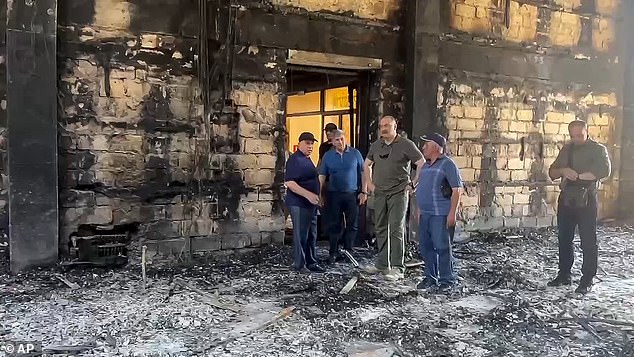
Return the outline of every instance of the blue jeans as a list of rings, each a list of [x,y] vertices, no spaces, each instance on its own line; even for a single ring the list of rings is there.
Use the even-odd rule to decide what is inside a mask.
[[[317,264],[316,255],[317,223],[317,212],[316,207],[310,208],[305,208],[297,206],[288,207],[292,221],[293,231],[293,268],[300,269]]]
[[[420,252],[425,263],[425,276],[440,284],[454,284],[456,281],[456,276],[454,270],[454,261],[452,256],[450,231],[446,228],[447,217],[443,215],[432,215],[423,213],[419,218]]]
[[[342,238],[344,249],[350,251],[358,233],[358,222],[359,208],[357,198],[357,194],[353,192],[328,192],[327,193],[326,209],[328,213],[326,216],[330,223],[329,228],[330,248],[329,252],[331,257],[337,256],[340,238]],[[344,216],[346,225],[345,230],[342,236],[342,223]]]

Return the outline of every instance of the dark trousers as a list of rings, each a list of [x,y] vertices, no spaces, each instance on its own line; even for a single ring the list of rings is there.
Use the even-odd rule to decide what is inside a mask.
[[[293,228],[293,267],[298,270],[305,267],[309,267],[317,263],[316,254],[317,222],[316,208],[306,208],[295,206],[288,207],[291,217]]]
[[[579,233],[583,255],[582,274],[584,279],[591,279],[596,275],[598,262],[597,227],[597,198],[596,194],[589,194],[588,205],[582,208],[573,208],[564,206],[560,199],[557,212],[558,226],[559,258],[559,274],[563,276],[570,276],[574,260],[574,248],[573,241],[576,227],[579,227]]]
[[[358,232],[358,224],[359,208],[357,198],[357,194],[353,192],[332,192],[327,192],[326,211],[328,212],[326,216],[329,221],[330,256],[336,256],[338,252],[338,246],[341,239],[345,250],[351,250],[354,241],[356,240]],[[345,230],[341,227],[345,218]]]

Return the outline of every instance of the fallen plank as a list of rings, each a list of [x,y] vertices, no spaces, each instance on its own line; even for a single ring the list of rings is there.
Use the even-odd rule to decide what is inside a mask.
[[[223,340],[219,339],[215,341],[210,345],[209,349],[212,349],[222,345],[226,345],[238,339],[249,335],[255,332],[263,330],[274,324],[279,321],[286,318],[291,315],[295,309],[294,305],[283,309],[276,315],[266,322],[256,327],[235,335],[227,338]]]
[[[186,289],[197,293],[202,296],[207,303],[217,308],[226,310],[234,312],[238,312],[241,311],[237,308],[228,304],[223,303],[210,294],[191,285],[179,278],[175,278],[174,283]]]
[[[343,248],[342,252],[350,261],[353,265],[354,267],[359,268],[360,266],[357,260],[353,257],[351,253],[344,249]]]
[[[564,321],[572,321],[583,320],[589,322],[600,323],[611,324],[609,325],[623,326],[634,327],[634,322],[624,321],[611,319],[595,318],[577,317],[573,317],[571,318],[562,318],[559,320]]]
[[[349,280],[347,284],[343,287],[339,293],[340,294],[346,294],[350,292],[353,289],[359,278],[358,276],[355,276]]]
[[[75,283],[68,280],[61,275],[59,274],[55,274],[56,278],[63,282],[66,285],[70,288],[74,290],[75,289],[79,289],[80,287],[79,285]]]

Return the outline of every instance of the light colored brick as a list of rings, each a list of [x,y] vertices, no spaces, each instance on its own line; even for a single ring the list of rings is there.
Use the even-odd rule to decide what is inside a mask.
[[[544,123],[544,133],[552,135],[559,134],[560,130],[560,124],[553,123],[547,122],[548,123]]]
[[[258,155],[257,158],[257,164],[258,168],[265,169],[275,169],[276,165],[277,157],[273,155]]]
[[[158,48],[159,46],[160,40],[158,35],[154,34],[145,34],[141,36],[141,47],[146,48]]]
[[[513,158],[508,160],[507,168],[510,170],[514,170],[523,169],[525,168],[525,161],[522,160],[518,158]]]
[[[464,107],[460,105],[453,105],[449,107],[449,115],[452,117],[459,118],[464,117]]]
[[[547,122],[556,123],[562,123],[566,122],[565,118],[563,113],[559,112],[548,112],[546,115],[546,120]]]
[[[549,33],[549,36],[552,43],[557,46],[570,47],[575,46],[578,44],[581,34],[581,19],[579,15],[567,12],[559,12],[553,11],[551,13]]]
[[[471,157],[463,156],[454,156],[452,158],[458,168],[462,168],[471,167]]]
[[[511,121],[509,127],[509,131],[513,132],[526,133],[528,130],[528,126],[526,122],[515,121]]]
[[[248,202],[243,204],[242,207],[245,217],[259,217],[270,216],[272,211],[272,206],[271,202],[262,201],[258,202]]]
[[[499,181],[503,182],[507,182],[511,180],[511,171],[507,170],[497,170],[497,177]]]
[[[576,113],[572,112],[568,112],[563,114],[563,122],[567,124],[577,119]]]
[[[259,127],[260,125],[258,123],[248,122],[242,117],[239,122],[239,133],[240,137],[249,138],[258,138],[259,136]]]
[[[523,121],[533,121],[534,115],[532,110],[518,110],[517,115],[518,120]]]
[[[465,116],[465,117],[475,119],[482,119],[484,116],[484,109],[485,108],[481,107],[468,106],[464,108]]]
[[[475,195],[474,196],[466,195],[466,194],[461,196],[461,203],[463,207],[477,207],[479,204],[479,196]]]
[[[257,156],[250,154],[243,154],[239,155],[228,155],[227,159],[232,163],[230,169],[252,169],[257,168]]]
[[[513,203],[517,205],[525,204],[529,204],[530,202],[530,196],[529,194],[516,193],[513,197]]]
[[[454,15],[459,16],[466,18],[474,18],[476,15],[476,8],[475,6],[471,6],[464,4],[457,3],[456,5],[455,3],[455,10]]]
[[[478,121],[473,119],[467,118],[462,118],[457,120],[457,126],[458,130],[469,131],[473,131],[482,129],[478,127]]]
[[[512,121],[516,119],[516,110],[511,108],[504,108],[500,110],[500,118],[501,120],[505,120]]]
[[[272,140],[250,139],[246,139],[244,142],[244,153],[261,154],[272,153],[274,150],[274,143]]]
[[[597,113],[593,113],[589,115],[588,120],[588,124],[591,125],[595,125],[599,126],[604,125],[606,126],[610,124],[611,118],[609,114],[605,114],[601,115]]]
[[[476,177],[476,170],[471,168],[460,168],[460,173],[463,180],[469,182],[475,181]]]
[[[244,181],[247,186],[262,186],[271,185],[274,180],[274,171],[270,170],[263,169],[257,170],[247,169],[249,170],[245,170],[245,176]]]
[[[516,181],[523,181],[528,180],[528,171],[526,170],[512,170],[511,173],[511,180]]]

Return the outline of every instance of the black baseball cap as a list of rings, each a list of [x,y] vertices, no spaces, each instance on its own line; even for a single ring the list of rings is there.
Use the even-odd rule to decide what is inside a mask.
[[[325,125],[324,130],[324,131],[328,132],[333,131],[338,129],[337,125],[333,123],[329,123]]]
[[[432,141],[438,144],[441,148],[445,148],[446,146],[447,141],[445,137],[438,133],[430,133],[432,134],[427,134],[420,137],[420,139],[424,142]]]
[[[301,133],[298,140],[299,142],[306,141],[311,141],[315,142],[318,141],[311,132],[304,132],[302,133]]]

